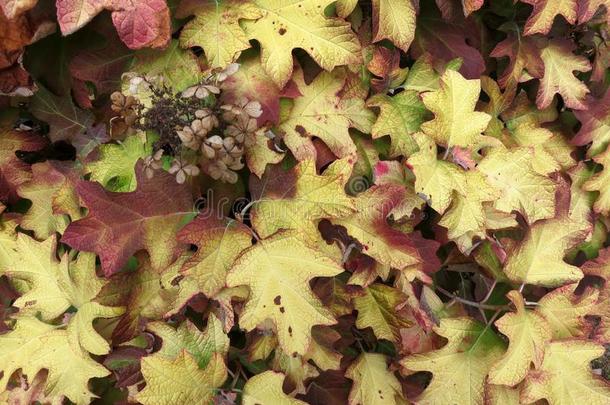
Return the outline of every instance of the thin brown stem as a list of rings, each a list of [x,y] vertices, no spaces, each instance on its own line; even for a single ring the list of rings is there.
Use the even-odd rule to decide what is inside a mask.
[[[474,307],[486,310],[495,310],[504,309],[507,307],[504,305],[494,305],[486,304],[465,299],[461,297],[457,296],[442,288],[437,286],[436,289],[444,295],[457,301],[463,304]]]

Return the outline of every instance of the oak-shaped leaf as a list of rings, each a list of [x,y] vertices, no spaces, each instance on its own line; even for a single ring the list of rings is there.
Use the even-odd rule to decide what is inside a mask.
[[[181,242],[196,245],[198,249],[182,266],[180,272],[186,276],[194,280],[199,291],[203,293],[208,297],[214,297],[226,284],[226,278],[227,272],[237,257],[247,248],[251,246],[252,234],[248,227],[233,219],[219,217],[220,213],[213,210],[205,210],[197,218],[185,226],[177,235],[177,239]]]
[[[187,320],[175,328],[164,322],[152,322],[147,325],[147,330],[153,333],[162,339],[161,349],[152,356],[161,357],[168,359],[175,359],[183,349],[193,356],[200,368],[204,369],[209,363],[215,353],[225,356],[229,349],[229,338],[223,331],[221,323],[216,316],[212,314],[208,317],[206,327],[201,332],[194,324]]]
[[[137,188],[135,172],[135,167],[138,160],[150,155],[152,151],[152,143],[138,135],[127,136],[125,140],[116,144],[105,144],[101,145],[87,157],[85,164],[85,173],[90,173],[89,180],[98,182],[104,186],[107,190],[118,192],[132,192]]]
[[[474,111],[481,89],[480,80],[467,80],[460,73],[449,69],[441,76],[440,89],[432,92],[424,93],[422,99],[425,106],[434,113],[434,119],[423,123],[421,127],[422,132],[434,139],[436,143],[447,148],[458,146],[466,148],[472,148],[481,141],[481,135],[489,123],[491,116],[482,112]]]
[[[600,306],[600,292],[596,289],[588,288],[581,294],[575,294],[577,283],[573,283],[555,289],[547,294],[539,300],[536,311],[546,319],[550,327],[553,339],[584,338],[588,330],[587,325],[586,317],[590,315],[603,315],[599,312],[602,308]]]
[[[353,298],[354,307],[358,312],[358,317],[356,321],[356,326],[360,329],[371,327],[377,338],[389,340],[396,344],[401,340],[401,329],[406,328],[412,325],[414,320],[405,309],[401,310],[398,307],[406,302],[407,298],[397,289],[378,283],[376,283],[364,288],[365,294],[361,296]]]
[[[0,200],[6,202],[15,202],[20,198],[17,194],[17,188],[22,184],[31,179],[31,172],[30,165],[18,158],[18,152],[33,152],[38,151],[44,148],[47,142],[44,138],[34,133],[28,132],[18,132],[12,128],[17,118],[17,110],[7,110],[0,113]]]
[[[535,223],[528,228],[523,239],[509,248],[504,266],[504,273],[514,282],[556,287],[580,280],[584,275],[579,268],[564,261],[564,258],[569,250],[585,240],[592,230],[592,225],[587,217],[583,220],[579,215],[572,216],[570,210],[570,191],[563,183],[558,189],[555,216]]]
[[[20,233],[15,244],[14,258],[4,274],[13,282],[22,295],[13,304],[20,309],[12,329],[0,337],[0,369],[3,373],[0,385],[3,389],[15,370],[19,369],[32,381],[41,369],[49,370],[45,384],[45,395],[58,401],[64,395],[77,404],[89,404],[92,396],[87,384],[90,378],[107,376],[108,371],[90,358],[89,354],[104,355],[110,353],[110,346],[94,327],[94,321],[98,318],[112,318],[123,314],[123,308],[104,306],[93,300],[106,282],[95,274],[95,254],[82,252],[71,262],[65,254],[60,262],[55,259],[55,235],[43,242],[38,242],[24,234]],[[64,325],[45,324],[39,317],[50,321],[65,313],[69,308],[73,308],[69,316],[64,316]]]
[[[156,322],[148,325],[148,329],[154,333],[162,339],[161,349],[153,354],[142,359],[142,373],[146,382],[146,388],[137,394],[137,399],[144,404],[172,404],[176,401],[183,403],[202,401],[207,402],[213,397],[215,389],[222,385],[227,376],[227,370],[224,359],[229,347],[229,339],[224,333],[220,322],[214,315],[210,315],[207,325],[203,331],[199,331],[196,326],[187,320],[176,329],[162,322]],[[186,389],[181,389],[177,397],[175,391],[175,384],[185,385]]]
[[[332,277],[343,271],[339,263],[325,255],[320,251],[308,246],[306,242],[302,241],[294,231],[281,231],[267,238],[261,240],[245,251],[236,261],[227,275],[227,283],[229,287],[244,285],[250,288],[250,295],[239,321],[240,327],[249,331],[267,319],[272,321],[277,333],[280,345],[286,353],[306,354],[311,342],[311,328],[315,325],[331,325],[336,323],[334,316],[314,295],[308,283],[313,277]]]
[[[372,138],[379,138],[387,135],[391,138],[390,157],[403,156],[408,156],[417,151],[418,147],[416,141],[412,138],[412,134],[419,131],[421,125],[429,116],[429,114],[419,97],[417,92],[412,90],[406,90],[391,97],[384,94],[375,95],[367,100],[368,107],[378,107],[380,110],[379,115],[372,128]]]
[[[245,33],[238,22],[243,19],[256,20],[264,15],[253,2],[247,1],[224,0],[219,2],[209,1],[200,2],[188,1],[182,1],[176,12],[176,17],[183,18],[192,15],[196,16],[184,26],[180,34],[180,45],[184,48],[198,46],[203,48],[207,60],[211,68],[224,68],[237,59],[242,51],[247,49],[251,46]],[[209,34],[214,31],[214,35]]]
[[[401,384],[392,371],[388,370],[387,359],[385,355],[378,353],[362,353],[350,366],[344,375],[354,381],[350,391],[348,404],[352,405],[363,404],[371,405],[400,404],[404,403]]]
[[[24,229],[32,230],[37,238],[44,240],[56,232],[63,233],[71,219],[76,220],[81,217],[79,201],[74,189],[79,177],[76,171],[72,170],[71,165],[55,161],[49,161],[32,165],[32,179],[20,185],[17,193],[23,198],[27,198],[32,202],[32,206],[22,218],[21,225]]]
[[[57,95],[41,85],[39,89],[31,100],[30,111],[38,118],[46,122],[49,126],[49,138],[54,142],[63,140],[70,141],[82,135],[93,122],[94,117],[90,111],[84,110],[74,105],[73,100],[69,97]]]
[[[92,83],[95,87],[97,95],[109,94],[119,87],[121,75],[133,56],[133,52],[120,43],[119,39],[114,35],[111,34],[106,36],[106,41],[103,45],[89,49],[79,49],[70,60],[68,66],[70,73],[74,78],[84,82]]]
[[[542,109],[548,107],[557,93],[561,95],[566,106],[576,110],[581,110],[587,108],[584,103],[585,97],[589,92],[588,88],[584,83],[574,76],[573,71],[583,72],[587,72],[591,70],[591,65],[588,59],[582,56],[578,56],[573,53],[574,46],[571,42],[564,40],[552,40],[545,46],[541,50],[540,56],[544,64],[544,73],[539,86],[536,101],[538,108]]]
[[[474,237],[481,239],[485,238],[487,228],[493,229],[495,225],[488,219],[491,201],[496,201],[499,193],[479,170],[465,170],[454,163],[438,158],[437,148],[433,141],[420,133],[414,136],[419,144],[419,151],[410,156],[406,163],[412,168],[415,178],[414,190],[423,197],[434,210],[444,215],[438,223],[449,230],[447,236],[456,242],[461,251],[468,251],[472,246]],[[507,225],[511,225],[511,219],[507,214]]]
[[[95,276],[95,256],[88,253],[81,253],[75,261],[70,262],[66,255],[60,260],[56,260],[56,236],[53,235],[43,242],[39,242],[23,233],[18,233],[13,250],[8,252],[12,257],[3,273],[15,284],[21,295],[12,305],[21,309],[21,313],[34,315],[38,314],[43,320],[50,321],[61,315],[71,306],[79,309],[84,308],[83,314],[79,312],[72,318],[88,316],[84,312],[98,311],[109,312],[101,308],[92,308],[97,305],[91,302],[103,286],[103,281]],[[122,311],[117,310],[108,317],[121,315]]]
[[[286,3],[276,0],[255,0],[254,2],[263,16],[255,20],[247,20],[242,23],[248,39],[256,39],[261,45],[261,60],[264,70],[281,89],[287,83],[291,76],[293,68],[293,61],[292,52],[294,48],[300,48],[307,52],[323,69],[330,71],[337,66],[361,63],[362,59],[360,44],[355,34],[351,29],[350,24],[340,18],[328,17],[324,15],[324,9],[335,1],[331,0],[306,0],[295,3]]]
[[[333,224],[344,227],[349,235],[357,240],[362,246],[363,252],[384,265],[400,270],[414,270],[432,274],[437,270],[440,264],[436,254],[439,245],[436,241],[425,239],[417,232],[407,234],[391,226],[388,221],[388,217],[396,207],[402,203],[407,195],[404,187],[393,184],[388,184],[381,186],[374,186],[362,193],[355,199],[357,212],[353,215],[345,218],[333,219]]]
[[[117,0],[80,0],[76,1],[66,0],[56,0],[58,22],[63,35],[68,35],[80,29],[97,15],[104,10],[112,11],[112,20],[122,41],[131,49],[137,49],[145,47],[165,47],[170,39],[170,14],[165,0],[140,0],[136,2],[132,2]]]
[[[420,402],[461,403],[483,404],[485,387],[488,373],[493,364],[499,359],[504,351],[504,345],[501,339],[489,328],[469,318],[445,318],[440,321],[440,326],[435,327],[435,332],[447,339],[447,344],[441,349],[405,357],[401,361],[401,365],[409,371],[428,371],[432,373],[432,380],[422,394],[416,399]]]
[[[610,248],[606,248],[599,251],[599,256],[594,260],[586,262],[581,268],[584,273],[588,275],[593,275],[602,278],[608,282],[610,279]]]
[[[0,383],[0,388],[3,392],[10,378],[16,370],[21,369],[22,373],[33,379],[41,369],[48,369],[45,393],[48,397],[59,400],[64,396],[76,404],[89,404],[95,395],[88,389],[88,383],[91,378],[99,378],[107,376],[110,372],[100,364],[95,361],[84,351],[73,343],[66,329],[58,329],[56,325],[47,324],[32,316],[22,315],[17,318],[12,330],[0,336],[0,369],[3,373]]]
[[[594,191],[599,193],[597,196],[593,207],[596,212],[607,216],[610,212],[610,148],[592,158],[597,163],[603,166],[602,170],[594,175],[583,184],[582,188],[587,191]]]
[[[288,171],[283,170],[281,165],[269,167],[265,175],[260,179],[252,176],[250,182],[250,189],[254,203],[251,212],[251,220],[254,228],[260,236],[266,237],[281,229],[290,229],[300,231],[304,237],[310,240],[317,240],[319,235],[317,225],[318,220],[344,217],[354,212],[354,204],[351,198],[345,193],[344,188],[350,174],[352,167],[347,158],[333,162],[321,175],[317,174],[315,161],[311,160],[302,161]]]
[[[355,154],[356,148],[348,132],[349,128],[355,128],[365,133],[369,133],[375,118],[373,112],[366,108],[363,100],[347,91],[342,92],[348,82],[346,70],[340,69],[331,72],[321,72],[311,83],[307,84],[304,79],[303,72],[300,68],[293,74],[293,80],[298,90],[303,96],[295,98],[291,103],[285,105],[285,114],[282,110],[282,119],[278,127],[284,134],[284,142],[298,160],[313,159],[317,156],[316,150],[310,138],[315,137],[319,138],[328,146],[335,156],[342,158]]]
[[[433,61],[445,64],[457,58],[463,60],[459,72],[468,79],[478,79],[485,70],[485,63],[482,55],[477,46],[480,38],[473,34],[475,30],[469,25],[468,20],[458,19],[451,21],[444,20],[435,12],[430,11],[434,9],[433,2],[420,2],[420,13],[417,18],[417,24],[415,34],[415,38],[409,51],[417,58],[427,53],[431,54]]]
[[[522,295],[516,291],[511,291],[507,295],[515,306],[516,312],[507,313],[495,322],[499,330],[510,339],[508,351],[494,364],[489,373],[489,382],[494,384],[514,386],[524,379],[532,362],[535,368],[539,368],[544,358],[545,347],[552,337],[551,329],[543,316],[536,312],[525,308],[525,301]]]
[[[586,398],[586,401],[592,404],[604,404],[610,402],[610,384],[599,376],[594,375],[590,368],[590,362],[603,355],[605,348],[600,344],[586,340],[571,339],[550,342],[546,347],[544,359],[539,369],[531,370],[525,380],[520,396],[522,402],[531,403],[541,399],[546,399],[550,405],[562,404],[566,399],[566,395],[572,398]]]
[[[537,33],[547,34],[550,30],[557,15],[562,15],[568,23],[575,24],[578,10],[578,0],[553,1],[551,0],[521,0],[525,3],[533,5],[533,9],[525,24],[524,31],[524,35],[531,35]]]
[[[286,353],[279,347],[276,347],[270,365],[273,370],[283,373],[286,377],[284,382],[288,387],[288,392],[292,392],[300,394],[305,394],[307,390],[305,382],[309,379],[317,377],[319,373],[318,369],[312,364],[308,362],[305,356]],[[317,345],[314,338],[312,338],[309,351]]]
[[[401,54],[399,49],[390,49],[379,45],[374,47],[370,61],[366,65],[367,69],[375,76],[371,78],[371,87],[375,93],[383,93],[389,89],[393,89],[404,83],[410,69],[400,67],[400,60]]]
[[[223,384],[227,376],[227,368],[221,355],[217,353],[213,354],[211,360],[205,368],[200,368],[195,359],[188,351],[182,350],[176,358],[171,360],[161,356],[149,356],[142,359],[141,365],[142,373],[146,382],[146,387],[136,395],[137,401],[145,405],[172,405],[178,403],[196,403],[200,402],[207,403],[212,400],[215,390]],[[180,390],[176,387],[185,387]]]
[[[145,49],[135,52],[132,60],[128,67],[129,71],[137,73],[142,76],[149,77],[156,77],[177,93],[199,82],[203,77],[203,73],[198,59],[194,53],[189,49],[182,49],[177,40],[171,40],[166,48],[161,50],[157,49]],[[147,106],[146,102],[139,100]]]
[[[535,40],[528,37],[523,37],[517,32],[511,31],[507,33],[507,38],[497,44],[489,55],[495,58],[509,57],[509,62],[502,72],[498,79],[498,82],[502,88],[516,87],[518,83],[525,81],[530,77],[542,78],[544,71],[544,63],[540,57],[540,51]]]
[[[89,211],[86,217],[70,224],[62,237],[62,241],[75,249],[97,253],[100,258],[104,274],[109,276],[120,270],[126,263],[130,256],[142,248],[149,252],[152,264],[156,269],[169,265],[177,256],[179,244],[174,235],[184,225],[184,221],[193,213],[192,198],[189,190],[185,187],[177,184],[173,176],[166,172],[159,170],[151,180],[144,173],[143,166],[140,161],[136,167],[137,189],[128,193],[118,193],[107,191],[97,182],[82,181],[75,187],[83,204]]]
[[[486,178],[490,185],[500,192],[499,198],[495,201],[494,207],[498,210],[507,214],[517,210],[525,217],[528,223],[532,224],[539,220],[553,217],[555,212],[555,193],[557,189],[556,183],[550,178],[535,171],[533,165],[533,150],[527,147],[508,149],[499,147],[491,150],[479,164],[478,169]]]
[[[604,151],[610,142],[610,90],[608,90],[601,99],[591,97],[585,100],[586,109],[574,111],[574,114],[581,124],[580,128],[572,140],[573,143],[580,146],[592,143],[587,152],[588,157],[594,156]]]
[[[282,386],[285,376],[284,374],[272,371],[265,371],[250,378],[246,383],[243,390],[243,405],[269,404],[286,405],[304,405],[307,403],[289,396],[283,392]]]
[[[415,33],[416,11],[417,3],[412,0],[373,0],[373,42],[377,42],[387,38],[394,43],[397,47],[407,52],[414,38]]]

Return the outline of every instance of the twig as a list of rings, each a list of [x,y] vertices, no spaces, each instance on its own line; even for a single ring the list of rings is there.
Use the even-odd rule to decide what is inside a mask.
[[[507,308],[506,305],[494,305],[486,304],[465,299],[455,295],[446,290],[441,287],[436,286],[435,288],[440,292],[446,296],[466,305],[487,310],[499,310]]]

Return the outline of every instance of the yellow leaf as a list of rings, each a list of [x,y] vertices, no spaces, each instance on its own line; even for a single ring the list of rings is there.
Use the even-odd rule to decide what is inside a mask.
[[[428,203],[434,210],[443,215],[439,224],[447,228],[449,237],[457,243],[461,251],[468,251],[472,246],[472,241],[475,236],[483,240],[488,223],[484,206],[485,202],[497,201],[499,193],[488,182],[481,172],[477,170],[464,170],[455,164],[447,161],[438,159],[436,145],[428,138],[418,134],[416,138],[420,146],[420,150],[408,159],[408,163],[412,168],[415,175],[415,192],[424,195]]]
[[[243,285],[250,287],[250,295],[239,321],[240,327],[249,331],[255,328],[267,319],[271,319],[275,325],[280,345],[286,353],[306,354],[311,338],[311,328],[315,325],[331,325],[337,323],[332,314],[315,296],[309,286],[309,281],[315,277],[331,277],[343,271],[340,264],[307,245],[297,237],[294,232],[279,232],[271,237],[261,240],[242,254],[236,261],[227,276],[228,287]]]
[[[18,195],[32,201],[32,205],[21,221],[21,226],[25,229],[32,230],[38,239],[45,239],[55,232],[63,233],[70,220],[69,214],[74,221],[81,218],[80,207],[77,195],[74,188],[76,181],[72,182],[66,173],[68,167],[57,163],[44,162],[32,165],[32,179],[18,186]]]
[[[162,346],[160,350],[153,355],[167,359],[172,360],[178,357],[181,351],[186,350],[196,361],[200,367],[204,370],[215,352],[224,357],[227,353],[229,349],[229,338],[224,332],[221,324],[217,317],[213,314],[208,317],[208,323],[203,331],[199,331],[195,325],[186,319],[178,328],[174,328],[163,322],[152,322],[147,325],[147,329],[162,339]]]
[[[478,165],[478,170],[485,175],[489,184],[501,193],[493,206],[501,212],[510,213],[514,210],[522,213],[530,225],[539,220],[553,217],[555,210],[555,198],[556,184],[550,179],[537,173],[532,166],[533,154],[532,150],[528,148],[520,148],[510,149],[497,148],[491,150]]]
[[[520,390],[519,391],[520,386],[514,388],[503,385],[496,385],[488,383],[485,388],[485,404],[517,405],[521,405],[519,400]]]
[[[585,240],[591,229],[590,225],[584,224],[561,214],[557,217],[537,222],[528,229],[524,238],[512,249],[508,251],[508,256],[504,265],[504,272],[510,280],[516,283],[523,283],[554,287],[560,286],[570,282],[579,281],[584,275],[578,267],[566,263],[563,259],[569,250]]]
[[[242,50],[247,49],[251,46],[245,33],[238,24],[240,19],[257,19],[263,15],[253,3],[230,0],[224,1],[206,1],[193,7],[193,9],[187,9],[189,2],[182,2],[176,12],[177,18],[183,18],[194,13],[195,18],[184,26],[180,35],[180,44],[183,48],[198,46],[203,48],[207,60],[211,68],[224,68],[238,58]],[[187,7],[182,6],[187,3]]]
[[[486,128],[491,118],[489,114],[474,111],[481,89],[480,79],[467,80],[459,72],[449,69],[442,75],[439,90],[422,94],[423,102],[428,109],[434,113],[435,118],[421,125],[421,130],[438,144],[448,148],[455,146],[467,148],[472,148],[482,140],[482,133]]]
[[[7,267],[5,273],[13,283],[19,282],[18,288],[22,295],[12,304],[20,309],[23,314],[39,314],[42,319],[48,321],[55,319],[66,311],[71,305],[78,309],[85,308],[93,300],[106,282],[95,275],[95,255],[87,252],[81,252],[75,261],[69,262],[65,255],[60,262],[55,258],[56,246],[56,239],[55,234],[41,243],[24,234],[18,233],[11,265]],[[94,309],[90,307],[86,310],[90,315],[82,314],[76,319],[88,316],[90,321],[95,317],[112,317],[120,315],[122,311],[118,309],[98,308]]]
[[[88,381],[92,378],[99,378],[107,376],[110,372],[92,359],[77,345],[70,341],[69,332],[58,328],[54,325],[49,325],[31,316],[17,316],[14,328],[10,331],[0,336],[0,370],[3,374],[0,380],[0,391],[4,391],[11,376],[18,368],[32,380],[41,369],[48,369],[46,384],[45,395],[58,398],[64,395],[77,404],[90,404],[94,395],[88,390]]]
[[[355,405],[359,404],[366,405],[377,405],[400,404],[404,403],[401,385],[394,373],[388,370],[386,356],[378,353],[362,353],[350,366],[344,375],[354,381],[349,396],[349,405]]]
[[[271,235],[281,229],[298,230],[303,237],[311,241],[315,241],[319,239],[317,224],[320,219],[329,219],[347,216],[354,211],[354,203],[344,190],[344,186],[350,174],[351,166],[346,159],[334,161],[321,175],[317,175],[315,161],[311,160],[302,161],[286,172],[280,166],[271,168],[260,180],[254,178],[251,182],[251,187],[252,196],[255,202],[251,212],[252,225],[259,235],[264,238]]]
[[[371,97],[367,100],[367,106],[380,107],[380,112],[371,132],[373,138],[379,138],[387,135],[391,138],[390,157],[395,157],[400,155],[409,156],[418,150],[418,145],[411,135],[419,130],[420,126],[428,116],[428,112],[421,101],[417,92],[412,90],[407,90],[391,97],[384,94],[378,94]]]
[[[524,0],[523,2],[535,6],[526,23],[524,30],[525,35],[531,35],[537,33],[548,33],[552,27],[555,17],[560,14],[571,24],[575,24],[578,10],[577,0]]]
[[[595,211],[606,216],[610,213],[610,147],[603,152],[597,155],[592,159],[603,166],[603,170],[595,175],[583,184],[583,189],[587,191],[597,191],[599,194],[595,201],[594,206]]]
[[[188,224],[178,233],[177,237],[180,242],[196,245],[199,249],[182,266],[180,272],[195,281],[199,290],[208,297],[212,297],[220,291],[226,284],[226,272],[242,251],[251,245],[252,235],[250,229],[236,220],[219,217],[220,213],[212,210],[206,210],[194,220]]]
[[[484,390],[488,372],[493,365],[501,356],[504,351],[504,346],[502,342],[495,334],[492,329],[468,318],[445,318],[440,321],[440,326],[435,328],[436,333],[448,339],[448,343],[441,349],[425,353],[408,356],[401,360],[401,365],[411,371],[430,371],[433,375],[432,380],[426,389],[416,400],[420,403],[447,404],[463,404],[482,405],[484,401]]]
[[[17,280],[26,285],[25,289],[18,288],[22,294],[12,305],[31,314],[39,313],[43,320],[51,320],[62,314],[71,304],[58,282],[59,275],[68,274],[68,261],[65,259],[60,262],[55,258],[56,240],[55,234],[43,242],[38,242],[25,234],[19,233],[16,240],[15,250],[12,255],[12,264],[6,269],[5,273],[13,283]]]
[[[574,294],[577,287],[578,283],[574,283],[556,289],[545,295],[538,303],[536,310],[539,313],[545,318],[550,326],[553,338],[556,339],[564,339],[574,337],[583,337],[586,326],[585,316],[588,315],[596,314],[599,295],[598,291],[594,289],[588,289],[581,295]]]
[[[415,32],[416,14],[416,9],[413,0],[373,0],[373,41],[377,42],[384,39],[388,39],[393,42],[396,46],[407,52],[413,40]]]
[[[227,376],[227,369],[221,355],[215,353],[204,369],[200,369],[194,357],[186,351],[181,351],[175,360],[168,360],[163,357],[153,355],[142,359],[141,364],[142,373],[146,382],[146,387],[136,395],[136,399],[144,405],[163,405],[209,403],[215,394],[215,390],[223,384]]]
[[[508,349],[504,356],[495,363],[489,373],[489,383],[513,386],[519,383],[526,375],[532,362],[539,369],[544,357],[544,349],[546,345],[552,338],[551,329],[544,317],[537,313],[526,309],[524,299],[518,291],[511,291],[506,295],[516,307],[516,312],[506,314],[495,323],[501,333],[507,336],[510,341]]]
[[[521,392],[521,402],[526,403],[532,403],[545,398],[550,405],[587,403],[593,405],[604,405],[610,403],[610,385],[600,377],[593,374],[590,367],[590,362],[604,354],[605,348],[600,344],[583,340],[572,340],[553,341],[547,345],[543,362],[539,369],[531,370],[526,379]]]
[[[378,339],[386,339],[397,344],[401,341],[400,328],[407,328],[412,325],[412,322],[406,318],[405,314],[397,310],[398,305],[405,303],[406,299],[397,289],[381,284],[373,284],[364,289],[365,294],[359,297],[353,299],[355,309],[358,311],[358,316],[356,321],[356,325],[360,330],[370,326]]]
[[[16,257],[16,253],[15,252],[17,248],[16,244],[17,236],[16,228],[18,224],[14,219],[8,219],[4,218],[0,215],[0,276],[7,269]],[[0,214],[1,214],[5,207],[0,202]]]
[[[295,405],[307,405],[307,403],[291,397],[285,394],[282,389],[282,385],[284,380],[284,374],[272,371],[266,371],[250,378],[246,383],[243,390],[243,405]]]
[[[336,66],[362,63],[359,41],[351,29],[349,23],[337,18],[328,18],[324,16],[324,9],[335,0],[306,0],[295,2],[288,2],[277,0],[254,0],[263,16],[255,21],[245,21],[243,26],[249,39],[255,39],[260,43],[262,65],[272,79],[280,88],[284,86],[291,76],[293,65],[292,50],[297,47],[306,51],[323,69],[330,71]]]
[[[579,110],[588,108],[584,103],[585,97],[589,92],[588,87],[582,82],[574,76],[573,71],[584,72],[591,70],[591,65],[588,59],[583,56],[577,56],[572,53],[573,44],[565,40],[554,40],[549,42],[547,46],[542,49],[540,56],[544,63],[544,75],[541,80],[536,99],[536,103],[540,109],[548,107],[557,93],[561,95],[567,107]]]
[[[281,121],[279,127],[284,133],[284,142],[298,160],[315,159],[316,151],[310,138],[315,136],[321,139],[339,159],[355,154],[356,148],[349,134],[349,128],[355,128],[365,133],[369,133],[376,115],[366,108],[363,100],[347,94],[340,94],[346,83],[346,75],[345,70],[337,70],[331,73],[322,71],[310,84],[305,84],[302,69],[294,72],[293,80],[302,96],[296,98],[289,104],[284,104],[284,109],[290,108]]]

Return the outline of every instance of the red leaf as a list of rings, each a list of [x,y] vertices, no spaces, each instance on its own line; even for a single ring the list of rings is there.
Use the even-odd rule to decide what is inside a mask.
[[[63,35],[71,34],[86,24],[94,17],[105,9],[112,11],[112,20],[122,41],[131,49],[137,49],[145,47],[164,47],[169,43],[170,35],[170,21],[169,10],[164,0],[57,0],[56,4],[57,10],[57,18]]]
[[[144,174],[141,162],[136,167],[137,188],[134,192],[120,193],[106,191],[99,183],[93,182],[81,181],[76,188],[82,202],[89,210],[87,217],[70,224],[62,237],[63,242],[78,250],[95,252],[100,258],[104,275],[109,276],[119,271],[126,263],[130,256],[139,250],[146,249],[150,254],[153,267],[158,268],[168,265],[175,259],[179,244],[174,235],[181,228],[184,218],[193,212],[191,192],[185,187],[178,185],[172,175],[163,171],[158,172],[152,179],[148,179]]]

